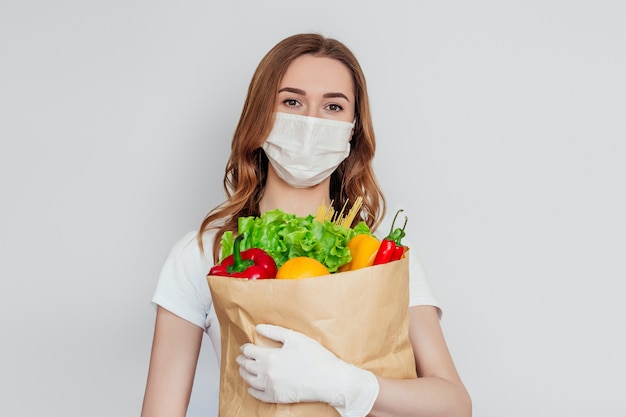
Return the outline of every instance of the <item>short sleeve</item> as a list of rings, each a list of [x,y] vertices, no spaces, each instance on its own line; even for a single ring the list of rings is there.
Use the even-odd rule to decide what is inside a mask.
[[[440,317],[441,315],[441,307],[432,288],[421,259],[415,248],[408,251],[409,261],[410,287],[409,302],[409,306],[429,305],[437,307]],[[406,243],[405,244],[410,247],[410,244]]]
[[[212,300],[206,277],[212,263],[211,248],[211,239],[205,239],[204,254],[200,249],[197,240],[197,232],[189,232],[172,246],[162,268],[152,302],[207,331],[208,327],[208,317],[212,307]]]

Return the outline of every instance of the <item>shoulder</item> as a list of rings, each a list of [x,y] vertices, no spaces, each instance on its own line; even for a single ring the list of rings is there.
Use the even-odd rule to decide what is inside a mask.
[[[405,242],[406,246],[410,248],[408,252],[409,262],[410,286],[410,306],[427,305],[436,307],[441,316],[442,310],[435,293],[431,285],[429,277],[427,273],[421,257],[419,253],[415,248],[411,248],[410,242]]]
[[[214,233],[204,233],[203,238],[203,249],[201,249],[198,240],[198,232],[192,231],[185,234],[173,244],[162,267],[155,293],[153,297],[153,302],[190,321],[203,327],[206,320],[206,316],[212,304],[210,292],[206,280],[206,276],[213,262],[211,253]]]
[[[214,234],[212,232],[210,238],[208,232],[203,235],[203,243],[204,251],[200,250],[198,238],[198,231],[189,231],[176,241],[175,241],[170,250],[168,256],[173,256],[177,257],[184,256],[202,256],[210,253],[212,245],[212,238]]]
[[[202,237],[202,247],[201,249],[197,231],[190,231],[185,234],[174,243],[170,249],[166,260],[166,264],[172,262],[189,266],[194,266],[202,268],[213,263],[213,258],[212,254],[213,246],[213,239],[215,235],[215,231],[209,232],[205,232]]]

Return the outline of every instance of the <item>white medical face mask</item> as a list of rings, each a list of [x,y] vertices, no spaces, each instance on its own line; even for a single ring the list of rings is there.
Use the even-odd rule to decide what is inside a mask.
[[[265,142],[262,146],[272,166],[279,177],[289,185],[296,188],[307,188],[318,184],[330,176],[341,163],[350,153],[350,140],[354,123],[278,112],[275,116],[273,128]]]

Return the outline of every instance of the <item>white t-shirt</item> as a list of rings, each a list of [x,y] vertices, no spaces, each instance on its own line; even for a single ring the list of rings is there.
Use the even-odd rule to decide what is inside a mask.
[[[211,341],[219,363],[221,356],[220,331],[219,326],[206,276],[208,272],[213,265],[212,246],[214,231],[205,233],[203,241],[205,253],[201,252],[197,240],[197,231],[188,233],[173,245],[162,268],[152,302],[190,322],[204,329]],[[409,306],[426,305],[439,306],[431,287],[421,261],[414,250],[410,250],[409,255],[410,283]]]

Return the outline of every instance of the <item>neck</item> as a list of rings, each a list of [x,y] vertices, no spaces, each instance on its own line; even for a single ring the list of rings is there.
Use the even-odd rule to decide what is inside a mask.
[[[290,186],[277,176],[270,164],[268,171],[268,175],[263,196],[260,202],[260,212],[262,213],[275,209],[280,209],[287,213],[292,213],[300,217],[311,214],[315,215],[319,207],[324,203],[327,205],[330,203],[329,198],[330,177],[319,184],[315,186],[307,188],[295,188]]]

